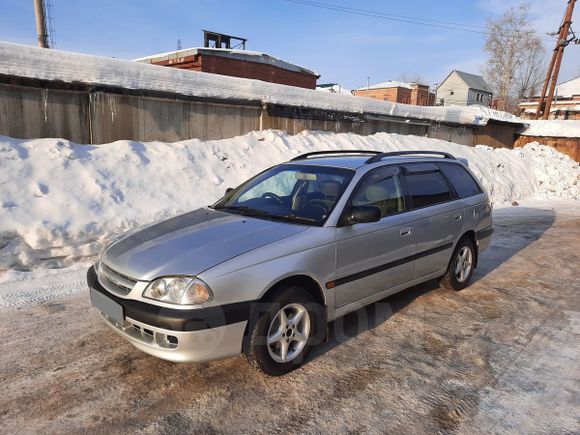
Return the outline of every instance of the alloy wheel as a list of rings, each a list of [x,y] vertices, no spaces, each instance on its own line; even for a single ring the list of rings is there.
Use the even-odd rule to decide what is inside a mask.
[[[310,317],[306,308],[300,304],[296,303],[292,303],[285,306],[279,310],[273,318],[268,329],[267,342],[268,351],[273,360],[280,363],[285,363],[291,361],[300,355],[306,346],[310,332]]]
[[[463,246],[459,251],[457,255],[455,270],[455,277],[459,283],[465,282],[469,276],[472,268],[473,262],[473,255],[471,249],[467,246]]]

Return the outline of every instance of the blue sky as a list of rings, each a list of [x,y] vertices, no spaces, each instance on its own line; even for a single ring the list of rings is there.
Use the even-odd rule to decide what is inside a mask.
[[[261,51],[315,70],[321,74],[320,82],[337,82],[348,88],[364,86],[368,76],[372,83],[397,78],[403,74],[422,77],[431,84],[441,81],[452,68],[478,73],[485,60],[483,50],[483,35],[403,23],[319,9],[279,0],[164,0],[52,0],[58,49],[130,59],[175,49],[179,37],[184,48],[203,44],[201,28],[247,37],[249,49]],[[418,0],[412,1],[362,0],[358,1],[336,0],[319,0],[327,3],[395,14],[484,26],[486,17],[498,15],[508,7],[517,4],[520,0]],[[0,0],[0,40],[29,44],[36,44],[33,0]],[[535,28],[539,31],[556,30],[566,4],[566,0],[532,0],[531,9]],[[560,75],[560,82],[580,74],[580,46],[569,46]],[[546,38],[547,50],[553,49],[553,40]]]

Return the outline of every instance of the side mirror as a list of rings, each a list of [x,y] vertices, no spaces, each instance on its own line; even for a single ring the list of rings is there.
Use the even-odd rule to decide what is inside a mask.
[[[233,191],[234,189],[232,187],[228,187],[227,189],[226,187],[225,194],[226,195]]]
[[[353,224],[360,223],[365,223],[376,222],[380,220],[381,216],[381,212],[379,208],[374,206],[353,206],[350,211],[349,218],[349,222]]]

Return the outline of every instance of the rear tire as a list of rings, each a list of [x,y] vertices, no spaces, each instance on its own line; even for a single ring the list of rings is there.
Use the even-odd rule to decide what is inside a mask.
[[[465,237],[460,240],[455,249],[447,271],[440,281],[440,285],[444,288],[457,291],[461,290],[468,286],[473,275],[476,255],[474,244],[470,238]]]
[[[264,301],[263,310],[250,326],[249,331],[249,344],[248,349],[245,353],[246,358],[252,366],[271,376],[278,376],[283,375],[299,367],[305,362],[311,348],[318,340],[320,333],[325,327],[324,323],[325,319],[323,307],[303,288],[295,286],[286,286],[277,290]]]

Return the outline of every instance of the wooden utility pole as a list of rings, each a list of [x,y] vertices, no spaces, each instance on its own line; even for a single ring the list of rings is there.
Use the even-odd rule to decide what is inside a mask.
[[[44,4],[44,0],[34,0],[35,13],[36,19],[36,26],[38,42],[38,46],[42,48],[49,48],[48,39],[47,27],[46,20],[46,10]]]
[[[548,119],[553,99],[565,47],[570,43],[568,37],[572,20],[573,11],[576,0],[568,0],[568,5],[564,15],[564,19],[559,31],[558,40],[554,49],[552,57],[546,75],[546,77],[536,112],[536,119]],[[546,92],[549,86],[548,96],[546,98]]]

